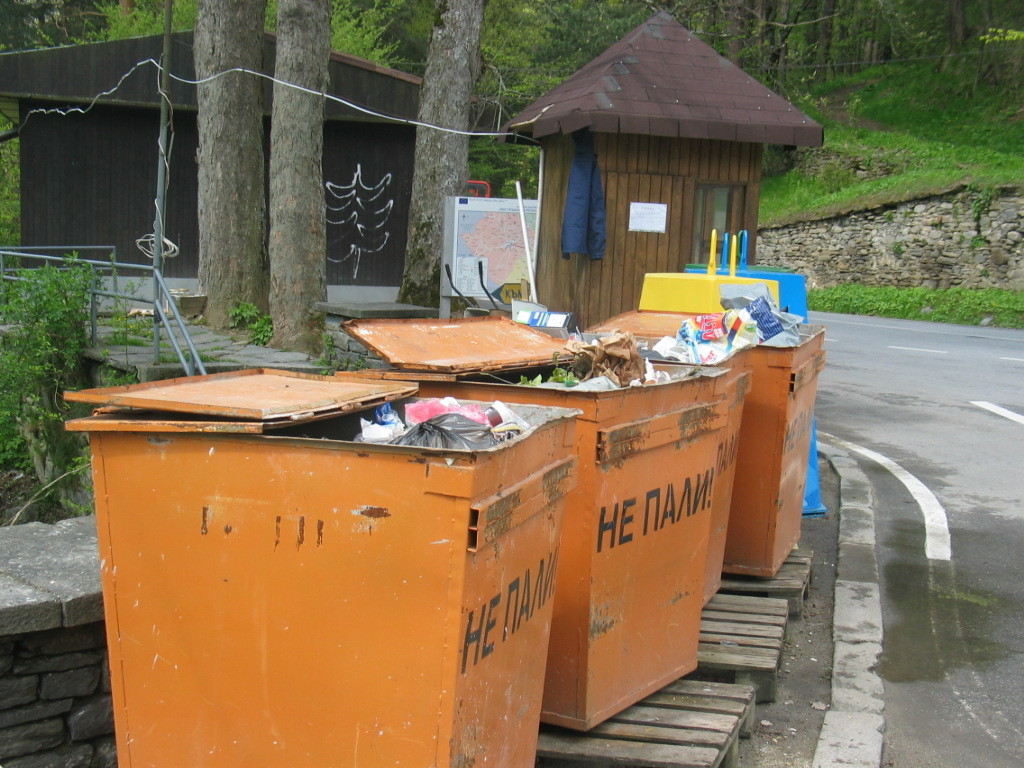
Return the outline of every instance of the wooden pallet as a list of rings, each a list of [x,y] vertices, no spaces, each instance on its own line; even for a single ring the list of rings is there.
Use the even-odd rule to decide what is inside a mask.
[[[794,549],[781,566],[773,578],[763,578],[723,574],[719,592],[746,595],[755,595],[785,599],[789,605],[789,614],[794,617],[802,616],[803,605],[808,595],[812,579],[812,567],[813,551]]]
[[[755,717],[755,690],[748,686],[700,682],[686,679],[676,681],[587,732],[578,732],[552,726],[542,726],[538,746],[538,767],[555,768],[583,763],[589,766],[647,766],[652,768],[735,768],[738,764],[738,736],[749,736]]]
[[[698,650],[698,668],[690,677],[696,679],[740,684],[755,687],[757,702],[774,702],[778,671],[790,608],[785,600],[753,596],[732,595],[719,593],[712,598],[702,612]]]

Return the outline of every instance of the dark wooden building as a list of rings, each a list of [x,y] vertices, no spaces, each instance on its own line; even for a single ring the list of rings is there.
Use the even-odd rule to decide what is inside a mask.
[[[513,119],[505,129],[539,138],[544,150],[542,199],[537,262],[538,300],[553,308],[574,311],[582,328],[637,307],[645,273],[683,271],[688,263],[707,262],[712,228],[733,233],[747,229],[752,252],[756,237],[763,146],[767,144],[820,146],[823,140],[822,127],[702,42],[665,12],[660,12]],[[575,252],[563,259],[562,227],[576,142],[572,135],[586,128],[592,136],[605,199],[607,245],[602,259]],[[630,218],[645,206],[664,215],[663,232],[653,232]]]
[[[21,166],[22,246],[117,245],[120,260],[136,263],[147,261],[134,242],[153,230],[157,182],[159,122],[158,69],[153,63],[162,53],[162,38],[157,36],[111,42],[0,54],[0,110],[20,128]],[[337,52],[331,54],[329,94],[370,111],[327,101],[323,165],[328,218],[328,281],[329,285],[396,286],[401,282],[416,130],[409,125],[383,119],[370,112],[415,120],[421,79]],[[174,278],[196,278],[198,263],[196,86],[173,80],[170,90],[173,121],[165,233],[181,249],[178,256],[165,262],[165,275]],[[170,71],[186,80],[194,80],[192,32],[174,34]],[[263,72],[274,72],[274,36],[265,36]],[[265,80],[265,132],[268,149],[272,82]]]

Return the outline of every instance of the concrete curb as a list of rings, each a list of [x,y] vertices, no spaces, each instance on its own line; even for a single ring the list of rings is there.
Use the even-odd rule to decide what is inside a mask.
[[[884,694],[882,680],[875,670],[882,651],[883,629],[877,561],[875,554],[874,501],[871,484],[857,463],[845,451],[821,442],[819,448],[837,474],[840,482],[838,557],[833,624],[834,646],[831,707],[825,718],[811,768],[881,768],[884,754]]]

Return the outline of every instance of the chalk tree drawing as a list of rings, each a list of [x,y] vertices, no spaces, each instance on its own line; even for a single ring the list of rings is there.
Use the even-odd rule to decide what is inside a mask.
[[[390,238],[388,222],[395,201],[386,196],[392,180],[392,173],[386,173],[377,183],[370,185],[364,184],[361,164],[357,164],[353,179],[347,184],[338,184],[326,181],[326,196],[327,224],[340,228],[331,238],[331,242],[348,243],[348,252],[340,258],[328,258],[331,262],[340,263],[350,261],[353,266],[353,278],[357,277],[362,256],[379,253],[384,249]]]

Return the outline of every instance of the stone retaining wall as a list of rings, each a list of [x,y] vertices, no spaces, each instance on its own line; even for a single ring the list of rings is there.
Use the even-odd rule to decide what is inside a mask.
[[[94,516],[61,521],[54,525],[32,523],[0,529],[0,668],[0,764],[5,768],[117,768],[109,672],[104,630],[95,521]]]
[[[1024,189],[1010,189],[986,192],[963,188],[948,194],[822,220],[803,222],[776,228],[762,228],[758,234],[758,263],[789,268],[806,275],[809,288],[822,288],[845,283],[879,286],[946,288],[950,287],[1024,289]]]

